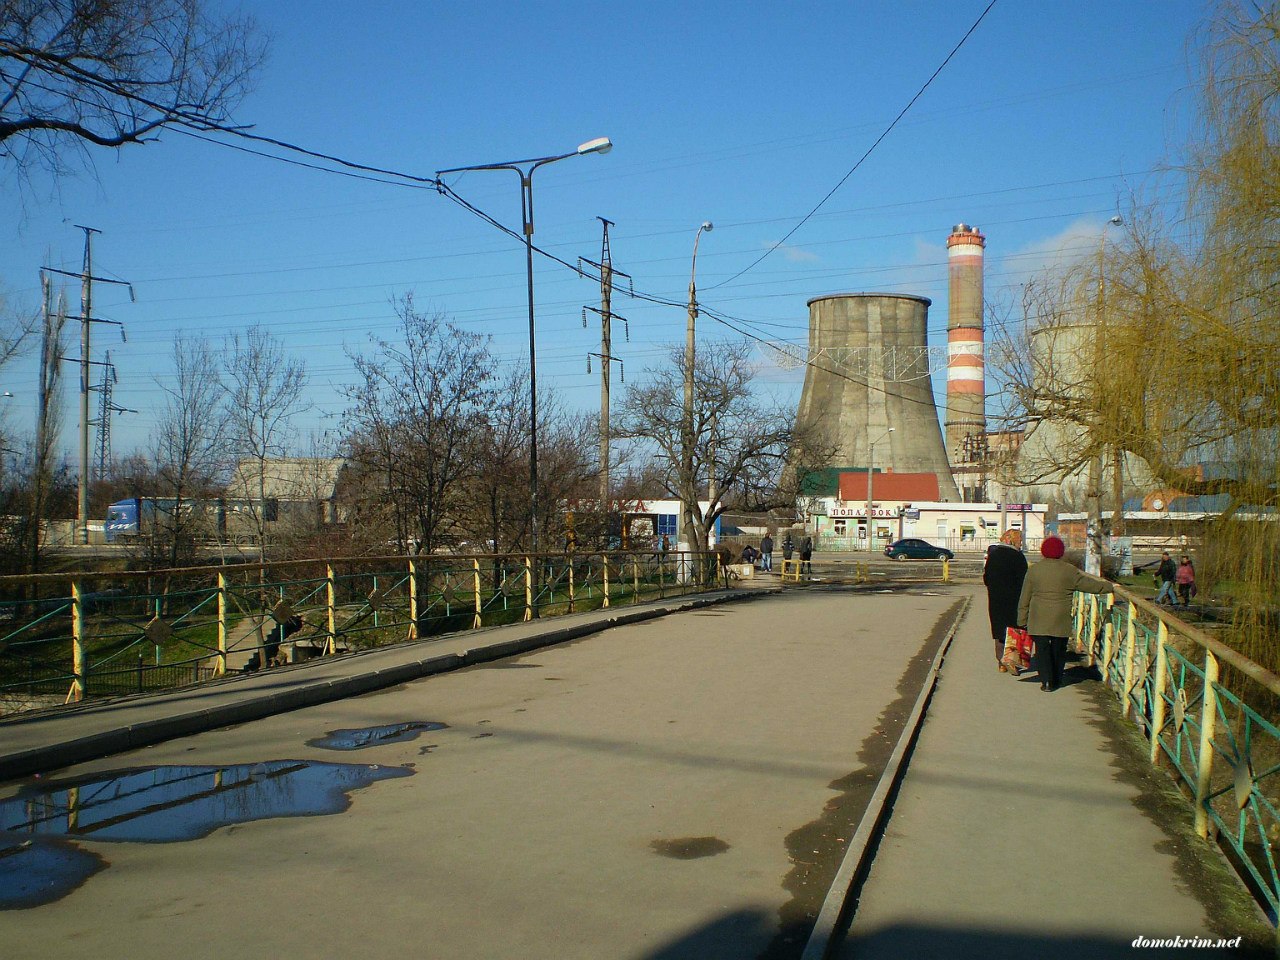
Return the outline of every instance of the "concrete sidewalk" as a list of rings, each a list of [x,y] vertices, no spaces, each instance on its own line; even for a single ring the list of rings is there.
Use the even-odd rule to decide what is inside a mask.
[[[0,782],[55,769],[187,735],[386,688],[432,674],[441,673],[586,636],[613,627],[717,603],[748,599],[780,589],[764,583],[748,589],[724,590],[464,632],[337,657],[323,658],[251,674],[230,675],[218,681],[164,693],[88,701],[58,709],[0,718]]]
[[[1071,667],[1062,690],[1044,694],[1034,669],[1017,679],[996,670],[983,592],[979,587],[942,667],[937,688],[845,939],[829,954],[844,960],[922,956],[956,958],[1105,958],[1133,956],[1136,937],[1244,938],[1244,948],[1213,953],[1250,956],[1249,943],[1265,948],[1275,935],[1215,850],[1192,834],[1189,804],[1176,793],[1166,775],[1148,766],[1131,725],[1121,719],[1111,693],[1082,662]],[[1142,955],[1187,955],[1184,950],[1137,950]]]

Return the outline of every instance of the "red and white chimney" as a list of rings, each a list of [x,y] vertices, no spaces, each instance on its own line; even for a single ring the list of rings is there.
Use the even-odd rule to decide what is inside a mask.
[[[983,284],[985,237],[977,228],[962,223],[955,226],[947,241],[949,269],[948,356],[945,439],[948,458],[953,466],[970,461],[971,442],[966,444],[966,437],[977,438],[985,432],[985,381],[983,347]]]

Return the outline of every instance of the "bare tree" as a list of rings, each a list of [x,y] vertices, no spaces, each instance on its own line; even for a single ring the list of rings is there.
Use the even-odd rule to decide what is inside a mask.
[[[275,514],[275,505],[267,498],[268,461],[285,455],[294,436],[294,419],[310,408],[303,395],[307,380],[304,362],[288,356],[282,343],[260,326],[252,326],[243,335],[235,334],[229,338],[220,358],[225,395],[226,435],[229,448],[238,459],[229,487],[231,496],[241,499],[252,521],[262,556],[266,558],[267,548],[266,525]]]
[[[157,510],[156,523],[169,568],[176,567],[194,549],[194,538],[199,532],[212,533],[204,508],[225,465],[222,458],[227,424],[218,356],[207,338],[176,335],[172,350],[173,373],[156,381],[164,395],[151,445],[156,487],[153,494],[167,501],[163,510]]]
[[[373,352],[351,354],[360,380],[348,393],[347,431],[350,456],[382,480],[400,542],[427,553],[434,549],[463,511],[464,482],[475,475],[481,462],[479,452],[488,442],[485,430],[493,397],[493,360],[484,337],[461,330],[437,315],[424,315],[416,309],[411,293],[393,305],[400,322],[400,340],[393,342],[372,338]]]
[[[212,16],[200,0],[0,0],[0,155],[23,173],[35,164],[56,172],[63,169],[66,149],[85,153],[90,145],[109,148],[156,139],[157,132],[168,125],[203,130],[224,128],[264,57],[266,46],[250,18]]]
[[[758,507],[769,504],[784,489],[782,480],[790,452],[797,442],[794,410],[758,401],[752,388],[753,371],[747,346],[729,344],[699,353],[694,379],[694,459],[692,474],[685,474],[681,464],[681,430],[683,419],[684,351],[672,349],[668,363],[648,373],[647,379],[630,387],[622,403],[614,435],[647,448],[661,472],[667,494],[692,505],[697,549],[708,549],[708,534],[719,514],[734,502]]]

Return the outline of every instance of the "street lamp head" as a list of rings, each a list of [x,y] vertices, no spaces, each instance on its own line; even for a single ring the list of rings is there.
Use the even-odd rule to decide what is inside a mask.
[[[896,428],[894,427],[889,427],[887,431],[889,433],[895,432]]]
[[[612,143],[610,139],[606,137],[601,137],[585,142],[578,147],[576,152],[580,155],[584,155],[593,153],[598,154],[604,154],[609,152],[612,148]]]
[[[1123,225],[1124,221],[1122,217],[1117,215],[1111,218],[1107,221],[1108,225],[1114,226],[1118,226]]]
[[[708,221],[704,221],[701,225],[700,229],[705,232],[711,232],[714,228],[713,222]]]

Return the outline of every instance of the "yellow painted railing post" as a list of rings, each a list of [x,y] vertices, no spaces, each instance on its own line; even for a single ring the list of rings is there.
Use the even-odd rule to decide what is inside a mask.
[[[950,583],[950,578],[949,571],[950,561],[945,556],[942,561],[942,583]]]
[[[227,668],[227,588],[226,579],[224,573],[218,573],[217,578],[217,646],[218,652],[215,676],[224,676]]]
[[[83,700],[86,693],[87,685],[85,649],[84,645],[85,633],[83,596],[81,581],[77,579],[71,582],[72,620],[72,638],[73,682],[67,698],[68,702]]]
[[[632,561],[633,585],[633,603],[639,603],[641,598],[640,591],[639,561],[637,557],[633,556]],[[665,559],[660,561],[659,570],[659,592],[660,598],[665,597],[665,572],[662,565],[665,563]]]
[[[1133,677],[1136,649],[1136,639],[1131,620],[1127,636],[1127,642],[1123,686],[1123,697],[1122,714],[1126,719],[1130,716],[1133,684]]]
[[[327,625],[328,640],[326,646],[326,652],[330,655],[336,654],[336,626],[337,622],[336,609],[336,579],[332,564],[326,564],[326,591]]]
[[[473,565],[474,588],[475,600],[475,612],[473,624],[473,628],[479,629],[482,625],[482,612],[483,608],[481,590],[481,577],[480,562],[478,558],[473,558]]]
[[[607,554],[602,554],[603,598],[602,606],[606,608],[610,606],[610,598],[609,557]]]
[[[408,640],[416,640],[419,636],[419,611],[417,565],[415,560],[411,556],[408,560],[409,596],[409,616],[410,622],[408,632]]]
[[[569,554],[566,559],[568,570],[568,612],[572,613],[575,609],[575,555]]]
[[[524,621],[531,621],[533,618],[533,608],[534,600],[532,588],[532,562],[530,556],[524,557],[525,579],[525,604]]]
[[[1160,752],[1160,735],[1164,725],[1166,708],[1165,695],[1167,684],[1167,655],[1166,646],[1168,633],[1166,624],[1161,620],[1157,632],[1157,644],[1155,666],[1156,674],[1153,687],[1152,722],[1150,741],[1150,761],[1153,765],[1158,761]],[[1132,616],[1131,612],[1130,632],[1133,632]]]
[[[1076,593],[1073,597],[1072,609],[1073,617],[1073,635],[1071,639],[1072,644],[1078,647],[1081,641],[1080,640],[1084,627],[1084,598],[1082,594]]]
[[[658,575],[659,599],[665,599],[666,570],[667,558],[665,554],[659,562]],[[638,558],[633,556],[632,560],[633,572],[633,592],[634,602],[639,602],[640,598],[639,579],[639,569]]]
[[[1216,726],[1217,706],[1216,685],[1219,673],[1218,661],[1210,651],[1205,650],[1204,685],[1201,716],[1194,826],[1197,833],[1201,838],[1208,838],[1209,820],[1207,804],[1213,765],[1213,747],[1212,742]]]

